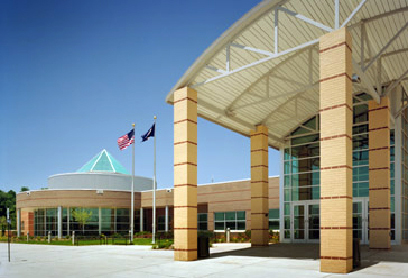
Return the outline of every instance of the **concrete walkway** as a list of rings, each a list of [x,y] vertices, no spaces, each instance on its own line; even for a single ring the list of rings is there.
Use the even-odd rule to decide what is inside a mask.
[[[151,250],[145,246],[81,246],[77,247],[65,246],[52,246],[15,244],[11,245],[11,263],[7,259],[7,244],[0,244],[0,278],[6,278],[25,277],[23,278],[72,277],[100,278],[117,277],[225,277],[244,278],[265,277],[341,277],[342,275],[319,272],[318,245],[292,244],[280,244],[262,248],[250,248],[249,244],[216,244],[211,250],[212,258],[191,262],[174,262],[172,251],[163,251]],[[391,252],[370,252],[367,247],[363,247],[362,260],[362,268],[347,275],[354,277],[408,277],[408,246],[393,247]]]

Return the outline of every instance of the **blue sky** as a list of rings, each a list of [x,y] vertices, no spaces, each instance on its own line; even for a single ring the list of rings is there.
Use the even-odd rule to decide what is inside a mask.
[[[36,190],[47,186],[47,177],[54,174],[74,172],[101,150],[106,149],[130,171],[131,167],[131,150],[119,151],[117,144],[118,137],[128,132],[132,122],[136,122],[136,136],[144,134],[153,123],[153,116],[157,114],[157,176],[159,188],[173,187],[173,106],[164,103],[166,95],[187,69],[217,37],[259,2],[246,0],[172,1],[15,1],[5,0],[0,2],[0,113],[0,190],[19,190],[22,185]],[[198,125],[198,184],[250,178],[249,139],[199,118]],[[153,140],[143,143],[136,142],[136,174],[149,177],[153,176]],[[270,149],[270,175],[279,175],[279,152]]]

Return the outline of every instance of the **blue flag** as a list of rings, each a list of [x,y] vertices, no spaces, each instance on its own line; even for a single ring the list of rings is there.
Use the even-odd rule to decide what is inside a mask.
[[[150,129],[149,129],[147,133],[141,136],[142,140],[142,142],[144,142],[148,140],[150,136],[151,137],[155,137],[155,125],[154,123]]]

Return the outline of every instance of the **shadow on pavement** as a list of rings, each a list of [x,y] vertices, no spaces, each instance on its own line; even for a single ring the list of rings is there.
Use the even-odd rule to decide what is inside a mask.
[[[318,260],[320,256],[319,253],[319,244],[275,244],[264,247],[254,247],[244,248],[236,250],[216,253],[211,255],[210,259],[227,256],[252,256],[275,259],[285,259]],[[370,267],[381,262],[391,262],[408,263],[408,245],[396,246],[392,246],[390,251],[382,251],[370,249],[366,244],[361,247],[361,266],[353,271],[356,271]]]

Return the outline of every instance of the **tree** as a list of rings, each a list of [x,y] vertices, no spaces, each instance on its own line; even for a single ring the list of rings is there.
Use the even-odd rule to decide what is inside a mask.
[[[7,192],[5,192],[0,190],[0,217],[2,216],[6,216],[7,214],[7,208],[11,209],[10,210],[11,229],[15,229],[16,227],[16,192],[11,190]]]
[[[84,234],[84,228],[86,224],[87,223],[88,223],[92,215],[92,212],[89,212],[85,211],[82,207],[82,210],[74,210],[73,209],[72,214],[76,222],[77,222],[82,226],[83,236]]]
[[[0,219],[1,230],[2,232],[1,236],[4,236],[4,231],[6,226],[7,228],[7,220],[6,216],[1,216]]]
[[[20,192],[22,192],[29,191],[29,187],[27,186],[21,186]]]

